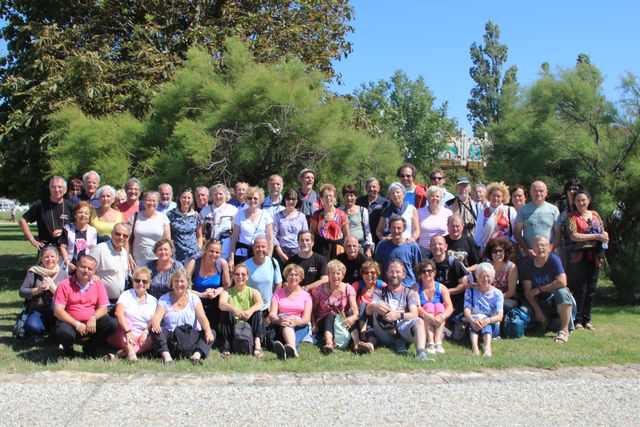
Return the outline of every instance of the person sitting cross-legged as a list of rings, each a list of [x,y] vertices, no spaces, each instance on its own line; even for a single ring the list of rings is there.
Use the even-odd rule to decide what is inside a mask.
[[[416,360],[422,361],[429,360],[425,350],[426,340],[425,324],[418,314],[419,297],[417,293],[409,288],[403,286],[403,279],[405,275],[405,270],[403,262],[398,260],[392,260],[387,266],[387,287],[375,292],[371,302],[366,309],[367,314],[373,316],[373,336],[368,337],[367,342],[374,344],[378,341],[385,345],[392,345],[397,354],[407,354],[407,343],[416,343]]]

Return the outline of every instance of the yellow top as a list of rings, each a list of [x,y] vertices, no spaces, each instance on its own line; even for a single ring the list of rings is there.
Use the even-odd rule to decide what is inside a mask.
[[[113,227],[118,223],[123,222],[123,217],[121,212],[115,210],[116,218],[114,222],[101,221],[98,217],[97,213],[94,208],[92,212],[92,216],[90,224],[97,230],[98,237],[109,236],[110,238]]]

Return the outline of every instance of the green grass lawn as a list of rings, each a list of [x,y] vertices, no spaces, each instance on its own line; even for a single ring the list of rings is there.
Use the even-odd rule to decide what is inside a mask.
[[[338,351],[330,356],[322,356],[316,347],[309,344],[302,344],[299,360],[278,361],[273,354],[267,352],[263,359],[238,356],[222,359],[217,350],[212,350],[203,367],[193,367],[188,361],[181,361],[166,367],[156,360],[142,358],[141,363],[131,366],[123,362],[107,363],[100,360],[57,360],[57,345],[51,340],[37,346],[32,339],[16,340],[10,335],[14,320],[21,308],[22,302],[18,296],[18,290],[27,269],[35,261],[35,249],[28,244],[16,224],[0,223],[0,369],[7,371],[27,372],[62,369],[95,372],[135,372],[166,371],[176,373],[207,371],[242,372],[260,373],[330,371],[380,370],[403,371],[423,369],[430,370],[477,370],[485,368],[552,368],[564,366],[601,366],[620,364],[640,363],[640,332],[639,323],[640,307],[615,305],[615,289],[605,279],[598,293],[598,300],[594,311],[593,322],[597,327],[596,331],[582,331],[572,334],[570,341],[564,345],[553,343],[553,334],[530,336],[517,340],[501,340],[494,343],[493,358],[474,357],[467,346],[445,343],[446,354],[439,355],[433,363],[415,362],[412,357],[400,357],[385,349],[379,349],[373,354],[364,356]]]

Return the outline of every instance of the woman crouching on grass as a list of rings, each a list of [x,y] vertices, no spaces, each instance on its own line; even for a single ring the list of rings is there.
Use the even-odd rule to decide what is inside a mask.
[[[469,323],[469,328],[472,351],[474,355],[480,355],[480,350],[478,345],[479,335],[482,335],[484,344],[484,356],[488,357],[492,356],[492,338],[500,335],[500,323],[503,317],[503,307],[504,299],[501,291],[492,286],[494,281],[495,273],[494,267],[489,263],[483,262],[475,269],[476,286],[466,289],[464,297],[464,315]]]

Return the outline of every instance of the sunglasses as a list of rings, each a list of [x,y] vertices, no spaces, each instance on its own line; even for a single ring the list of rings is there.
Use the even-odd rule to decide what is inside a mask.
[[[433,269],[423,269],[419,272],[422,274],[430,274],[434,273],[435,270]]]
[[[500,248],[493,248],[491,252],[494,253],[498,254],[499,253],[503,253],[505,252],[504,249]]]
[[[431,175],[430,180],[437,181],[443,180],[445,178],[442,176],[432,176]]]
[[[147,279],[142,279],[134,278],[133,281],[135,283],[140,283],[145,285],[149,283],[149,280]]]
[[[114,232],[114,236],[119,237],[129,237],[129,234],[117,232]]]

